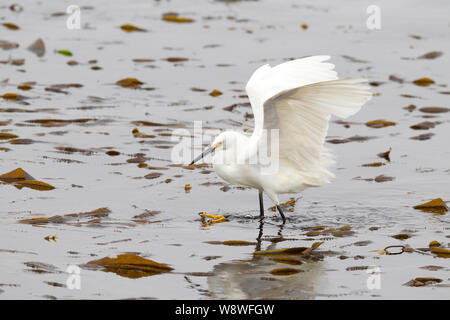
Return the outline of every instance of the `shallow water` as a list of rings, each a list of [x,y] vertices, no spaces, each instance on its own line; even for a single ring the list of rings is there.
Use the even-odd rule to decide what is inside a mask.
[[[430,106],[448,108],[448,71],[450,49],[447,1],[435,1],[432,6],[424,1],[380,1],[382,29],[371,31],[366,28],[368,2],[352,1],[341,7],[333,2],[259,1],[184,1],[129,1],[122,3],[99,1],[81,9],[82,30],[67,30],[63,13],[72,2],[23,1],[23,12],[12,12],[7,5],[0,5],[0,20],[18,25],[20,30],[10,30],[0,25],[0,40],[19,43],[18,49],[0,50],[0,60],[25,59],[23,66],[0,64],[0,95],[13,92],[28,98],[19,102],[0,98],[0,131],[15,134],[20,139],[31,139],[30,144],[12,144],[9,139],[0,140],[0,175],[20,167],[38,180],[55,186],[54,190],[42,191],[0,183],[0,299],[115,299],[138,298],[175,299],[257,299],[268,298],[303,299],[330,299],[405,298],[444,299],[449,297],[449,260],[421,250],[386,256],[375,252],[391,245],[409,245],[412,249],[427,248],[431,241],[439,241],[445,249],[449,244],[449,214],[437,215],[412,208],[435,198],[450,199],[449,113],[424,113],[418,109]],[[257,191],[232,186],[224,192],[222,182],[209,167],[192,170],[171,166],[172,132],[180,127],[193,131],[193,121],[203,121],[203,126],[215,129],[252,127],[252,118],[243,87],[254,69],[265,63],[275,65],[287,59],[318,54],[329,54],[341,77],[369,77],[376,95],[346,126],[331,121],[327,139],[343,139],[357,135],[374,139],[337,144],[326,143],[336,156],[335,181],[320,188],[308,189],[300,195],[282,195],[281,202],[299,198],[284,227],[276,214],[268,209],[262,226],[259,220]],[[173,267],[171,272],[134,279],[83,267],[88,261],[130,252]],[[291,266],[253,253],[258,250],[311,246],[315,241],[325,241],[309,256],[293,256],[303,264]],[[91,211],[105,206],[111,210],[108,216],[92,222],[92,217],[62,223],[26,224],[19,220]],[[66,285],[68,265],[81,265],[81,288],[70,290]],[[370,290],[367,284],[367,266],[379,267],[381,288]],[[228,215],[227,222],[204,226],[198,212]],[[307,235],[316,226],[331,228],[351,227],[351,233]],[[417,277],[440,278],[442,283],[420,287],[402,285]],[[25,48],[39,37],[45,42],[46,54],[40,58]],[[160,18],[169,11],[196,20],[191,23],[169,23]],[[114,83],[122,78],[136,78],[143,82],[140,89],[123,88]],[[366,122],[379,119],[394,121],[396,125],[377,129],[366,126]],[[64,93],[45,90],[54,84],[81,83],[82,87],[63,88]],[[256,244],[233,247],[208,241],[245,240]],[[35,123],[37,119],[91,119],[86,122]],[[304,271],[291,275],[271,275],[273,269],[289,267]],[[410,126],[426,121],[440,122],[428,130],[412,130]],[[125,33],[119,26],[130,23],[148,31]],[[425,76],[436,82],[424,88],[411,82]],[[432,50],[444,53],[435,59],[416,59]],[[161,211],[141,220],[133,217],[148,210]],[[395,179],[383,182],[367,181],[382,174]],[[140,154],[145,158],[146,169],[131,160]],[[27,81],[37,81],[25,92],[16,86]],[[376,155],[391,148],[390,163]],[[411,136],[434,133],[429,140],[412,140]],[[131,131],[137,127],[140,132],[154,137],[135,137]],[[382,167],[361,167],[365,163],[384,162]],[[57,54],[54,50],[71,50],[73,57]],[[170,57],[188,57],[188,61],[168,62]],[[139,126],[136,121],[155,122],[158,126]],[[214,88],[224,93],[216,98],[209,95]],[[398,234],[410,235],[405,241],[391,237]],[[429,265],[443,267],[435,271],[420,268]],[[156,172],[162,175],[150,180],[144,176]],[[417,107],[412,112],[402,109],[412,103]],[[401,83],[389,79],[390,74],[405,80]],[[111,149],[121,153],[115,157],[105,154]],[[230,112],[222,108],[241,103]],[[67,65],[70,60],[78,61],[78,65]],[[145,58],[154,62],[133,62]],[[190,192],[185,191],[185,184],[191,184]],[[265,197],[266,209],[272,205]],[[44,237],[56,235],[55,241]],[[190,90],[201,87],[205,92]]]

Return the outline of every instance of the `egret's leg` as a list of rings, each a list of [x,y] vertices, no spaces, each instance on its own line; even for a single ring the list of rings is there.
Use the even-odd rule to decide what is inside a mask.
[[[271,190],[264,189],[264,191],[272,201],[273,201],[277,208],[283,221],[283,224],[285,224],[286,220],[284,213],[279,204],[279,202],[278,197],[276,193],[269,191]]]
[[[261,219],[264,218],[264,214],[263,197],[263,192],[261,191],[259,191],[259,197],[260,213],[260,217]]]
[[[286,219],[283,212],[281,207],[279,207],[281,206],[277,204],[276,206],[278,210],[278,211],[280,214],[283,221],[283,225],[286,221]]]

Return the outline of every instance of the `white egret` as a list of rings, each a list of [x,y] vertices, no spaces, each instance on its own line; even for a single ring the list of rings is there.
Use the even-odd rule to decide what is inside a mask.
[[[226,131],[218,135],[210,146],[191,162],[191,165],[213,151],[213,168],[220,177],[229,183],[254,188],[259,191],[260,216],[264,218],[263,192],[274,202],[285,224],[285,218],[277,194],[298,193],[309,187],[316,187],[329,182],[334,175],[326,168],[332,163],[331,156],[324,148],[323,144],[327,133],[330,115],[346,118],[356,113],[372,96],[365,79],[345,79],[339,80],[333,64],[324,62],[330,58],[329,56],[312,56],[283,63],[273,67],[263,65],[255,71],[247,83],[246,88],[254,116],[254,130],[251,136],[232,131]],[[267,170],[267,166],[260,163],[248,161],[266,147],[269,151],[274,143],[278,143],[277,166],[275,171]],[[278,139],[263,139],[264,133],[274,129],[278,130]]]

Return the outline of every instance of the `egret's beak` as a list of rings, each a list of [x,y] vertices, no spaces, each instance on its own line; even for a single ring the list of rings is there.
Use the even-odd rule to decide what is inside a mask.
[[[211,146],[207,148],[201,153],[201,154],[192,160],[192,162],[188,165],[191,165],[200,160],[210,153],[213,152],[216,148],[215,146]]]

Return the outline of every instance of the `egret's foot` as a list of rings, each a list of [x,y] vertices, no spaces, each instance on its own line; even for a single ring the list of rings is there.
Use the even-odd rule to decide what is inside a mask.
[[[282,209],[281,209],[280,205],[276,205],[277,208],[279,213],[280,213],[281,217],[283,221],[283,224],[285,224],[286,220],[285,216]]]
[[[208,221],[205,220],[204,222],[207,224],[212,224],[224,222],[226,221],[226,217],[221,215],[215,215],[204,213],[200,213],[200,215],[202,218],[203,221],[205,219],[203,218],[208,218],[212,219]]]

